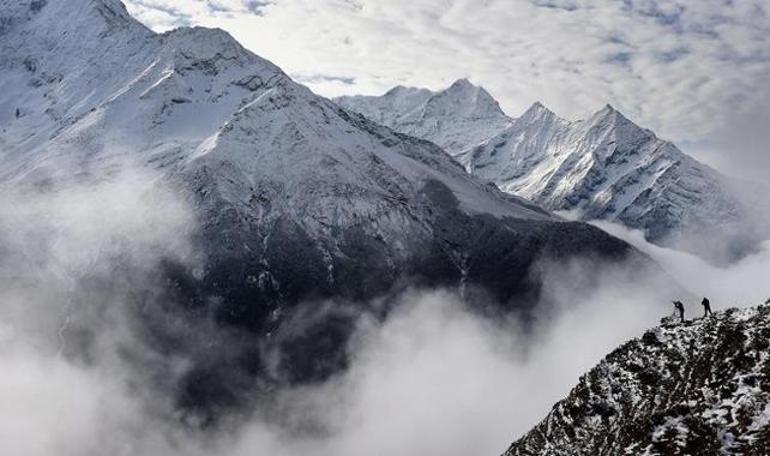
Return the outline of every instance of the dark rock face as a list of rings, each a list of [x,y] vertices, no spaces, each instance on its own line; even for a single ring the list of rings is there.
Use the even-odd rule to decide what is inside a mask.
[[[531,221],[487,215],[470,215],[460,210],[456,197],[442,182],[428,181],[415,201],[405,203],[426,217],[415,224],[421,229],[405,228],[410,234],[405,256],[372,234],[374,227],[363,224],[340,232],[335,238],[311,237],[299,223],[281,215],[268,226],[238,217],[224,205],[215,205],[206,216],[199,242],[209,259],[204,275],[198,276],[178,265],[167,265],[165,274],[174,285],[178,307],[169,311],[192,328],[211,318],[224,335],[212,334],[217,346],[228,343],[227,356],[199,353],[203,370],[194,369],[180,384],[180,407],[192,404],[210,420],[229,404],[248,403],[234,397],[256,394],[256,386],[305,383],[324,380],[347,366],[347,342],[362,315],[384,319],[400,293],[410,288],[455,289],[473,310],[493,316],[514,311],[526,315],[538,301],[542,284],[536,266],[539,260],[562,260],[586,254],[609,261],[647,260],[625,243],[585,223]],[[199,346],[176,342],[182,351]],[[157,340],[168,340],[162,325]],[[178,312],[193,307],[195,312]]]
[[[770,362],[767,353],[770,336],[770,307],[764,306],[757,309],[729,310],[714,317],[690,322],[684,326],[675,325],[656,328],[620,347],[582,378],[567,398],[559,402],[542,422],[510,447],[505,455],[609,455],[632,454],[661,455],[715,455],[719,454],[770,455],[770,380]]]

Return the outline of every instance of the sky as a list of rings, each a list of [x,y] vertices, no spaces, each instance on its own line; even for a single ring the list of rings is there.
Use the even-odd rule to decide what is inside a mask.
[[[730,174],[761,180],[770,172],[770,156],[765,145],[770,143],[770,16],[770,4],[762,0],[250,0],[125,0],[130,12],[157,32],[185,25],[220,27],[232,33],[245,47],[281,66],[289,74],[322,95],[381,94],[396,85],[418,86],[438,90],[465,76],[490,91],[508,114],[515,117],[535,101],[540,101],[562,116],[574,120],[586,117],[608,102],[641,125],[678,144],[686,151]]]

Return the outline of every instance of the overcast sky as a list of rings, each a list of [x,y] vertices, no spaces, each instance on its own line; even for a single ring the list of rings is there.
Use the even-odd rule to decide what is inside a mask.
[[[125,0],[131,12],[158,32],[182,25],[201,25],[226,29],[251,50],[281,66],[288,73],[317,92],[329,96],[360,93],[379,94],[398,84],[439,89],[464,76],[485,87],[496,97],[509,115],[516,116],[538,99],[565,118],[580,119],[610,102],[633,120],[656,131],[662,137],[676,141],[683,149],[729,172],[763,179],[770,171],[770,159],[766,146],[770,140],[770,4],[765,0],[273,0]]]

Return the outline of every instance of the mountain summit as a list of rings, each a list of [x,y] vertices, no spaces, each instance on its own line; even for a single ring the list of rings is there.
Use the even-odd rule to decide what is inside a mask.
[[[375,121],[406,134],[431,141],[440,146],[453,155],[457,155],[482,142],[510,124],[510,120],[501,109],[498,103],[484,88],[474,85],[467,79],[460,79],[444,90],[435,92],[424,89],[406,88],[400,87],[390,91],[381,97],[371,96],[356,96],[335,98],[336,102],[345,108],[358,112]]]

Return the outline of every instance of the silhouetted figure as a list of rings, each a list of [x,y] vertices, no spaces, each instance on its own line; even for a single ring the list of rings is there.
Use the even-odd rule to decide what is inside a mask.
[[[682,302],[677,300],[678,301],[673,301],[674,307],[679,311],[681,323],[685,324],[684,311],[684,306]]]
[[[16,108],[15,115],[15,116],[17,119],[20,118],[21,113],[19,108]]]
[[[708,298],[704,297],[702,303],[701,303],[704,308],[704,318],[708,316],[713,316],[713,315]]]

